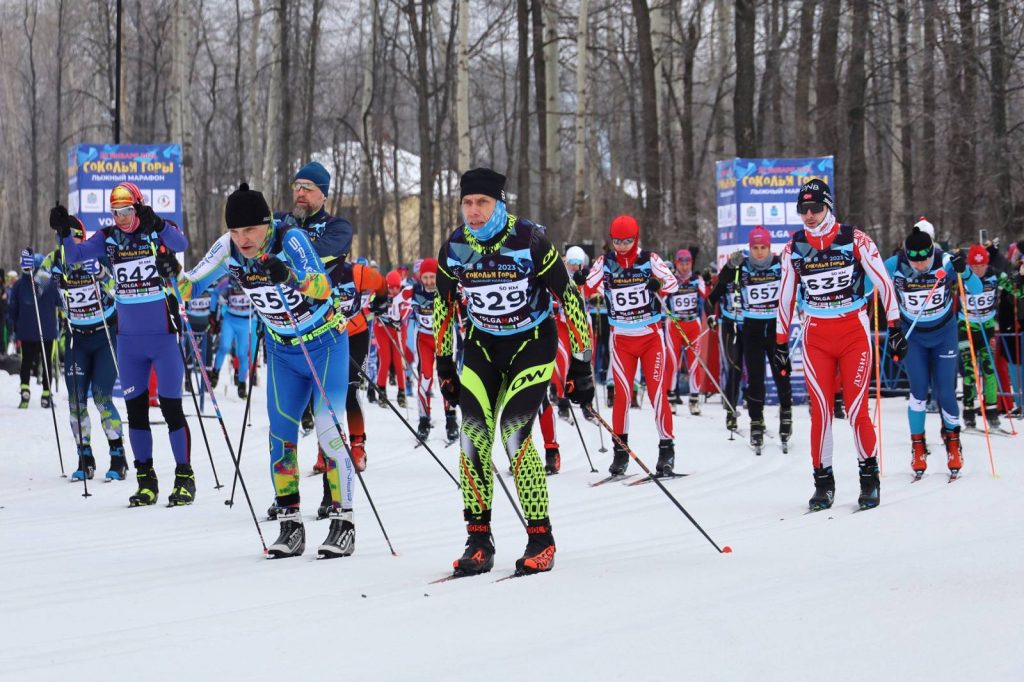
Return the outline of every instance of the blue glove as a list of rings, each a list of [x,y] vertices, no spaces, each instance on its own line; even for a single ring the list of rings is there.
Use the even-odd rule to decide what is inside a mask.
[[[21,252],[20,259],[20,267],[23,272],[31,272],[35,269],[34,254],[31,249],[26,248]]]
[[[102,269],[99,260],[95,259],[90,259],[82,262],[82,266],[85,271],[86,272],[94,277],[100,275]]]

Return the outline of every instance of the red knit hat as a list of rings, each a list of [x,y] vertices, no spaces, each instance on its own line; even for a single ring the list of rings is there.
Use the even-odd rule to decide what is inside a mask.
[[[637,238],[639,233],[639,226],[636,220],[632,217],[628,215],[620,215],[612,220],[610,228],[610,237],[614,239],[620,239]]]
[[[422,260],[419,270],[420,275],[427,273],[437,273],[438,263],[435,258],[426,258]]]
[[[969,250],[968,255],[968,263],[971,265],[986,265],[990,263],[989,254],[986,248],[980,244],[973,244]]]
[[[402,285],[402,278],[398,271],[394,270],[388,272],[386,276],[386,283],[387,287],[392,288],[400,288]]]
[[[771,243],[771,235],[765,227],[758,225],[749,233],[748,242],[750,247],[757,245],[770,247]]]

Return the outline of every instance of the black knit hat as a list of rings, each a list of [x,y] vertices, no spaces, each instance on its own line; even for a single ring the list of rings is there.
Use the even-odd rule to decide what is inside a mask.
[[[225,220],[228,229],[240,228],[267,224],[271,223],[271,213],[268,205],[262,193],[249,188],[248,184],[243,182],[236,191],[229,195],[225,211]]]
[[[482,194],[500,201],[505,201],[504,187],[506,180],[505,176],[489,168],[477,168],[465,172],[460,178],[460,200],[467,195]]]
[[[813,202],[825,204],[834,214],[834,205],[832,196],[828,184],[820,179],[814,178],[807,182],[800,188],[797,199],[797,205]]]
[[[922,261],[931,258],[933,254],[933,241],[930,235],[926,232],[922,231],[919,227],[915,226],[906,238],[904,242],[904,249],[909,260],[914,261]]]

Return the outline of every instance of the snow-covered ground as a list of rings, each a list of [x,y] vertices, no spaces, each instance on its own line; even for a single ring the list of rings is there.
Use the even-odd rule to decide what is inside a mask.
[[[1024,680],[1024,449],[1021,438],[992,438],[998,479],[991,474],[983,435],[964,434],[965,477],[948,485],[935,416],[929,416],[930,471],[912,486],[903,399],[884,400],[882,507],[854,515],[858,487],[852,439],[846,422],[836,422],[837,503],[832,510],[804,516],[811,489],[807,409],[797,408],[796,437],[787,456],[772,438],[759,458],[741,440],[729,441],[717,399],[706,405],[703,417],[677,416],[677,470],[693,475],[665,483],[718,544],[732,546],[732,554],[719,554],[654,485],[595,487],[575,429],[558,422],[564,470],[549,480],[558,563],[551,574],[494,583],[511,571],[526,536],[500,490],[495,499],[496,568],[487,576],[429,585],[448,572],[464,543],[460,494],[391,412],[367,405],[369,466],[364,476],[399,556],[393,558],[360,491],[356,555],[341,560],[315,561],[316,546],[327,534],[327,523],[313,521],[322,486],[318,477],[303,478],[308,550],[301,558],[267,562],[240,492],[234,509],[226,507],[232,467],[216,420],[204,420],[223,490],[217,491],[196,421],[191,419],[198,496],[191,508],[164,508],[174,470],[162,426],[154,426],[161,505],[127,510],[134,482],[92,482],[87,500],[80,485],[60,479],[51,416],[39,407],[37,386],[30,411],[16,410],[17,378],[0,377],[0,547],[0,680],[524,679],[861,680]],[[241,462],[260,519],[272,499],[266,449],[265,389],[259,388]],[[652,466],[657,442],[649,408],[631,412],[633,447]],[[66,471],[74,469],[64,390],[57,404]],[[237,442],[244,402],[221,395],[232,440]],[[598,430],[583,423],[591,455],[603,475],[611,455],[599,453]],[[431,445],[454,472],[457,454],[435,427]],[[315,446],[310,436],[300,444],[303,468],[311,468]],[[268,544],[276,537],[277,523],[260,524]],[[776,430],[777,408],[768,408],[769,427]],[[108,462],[101,442],[97,458],[102,472]]]

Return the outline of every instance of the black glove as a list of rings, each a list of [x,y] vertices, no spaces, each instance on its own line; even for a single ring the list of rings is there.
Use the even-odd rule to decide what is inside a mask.
[[[162,245],[155,256],[157,273],[165,279],[170,279],[176,276],[181,271],[181,266],[174,253],[169,250]]]
[[[713,314],[709,314],[706,319],[707,319],[707,325],[709,330],[714,331],[718,328],[718,322],[716,316]]]
[[[292,273],[289,267],[281,260],[275,256],[271,255],[264,257],[261,266],[274,284],[280,284],[286,282],[292,277]]]
[[[775,371],[782,376],[790,376],[792,372],[788,342],[781,344],[777,343],[771,357],[771,364]]]
[[[156,215],[151,206],[138,203],[134,205],[139,224],[141,231],[150,233],[155,232],[160,232],[164,227],[165,223],[163,219]]]
[[[565,395],[574,403],[581,406],[590,404],[593,400],[595,393],[592,370],[590,363],[573,357],[570,360],[565,387]]]
[[[72,228],[76,222],[75,218],[69,215],[67,208],[58,202],[50,211],[49,221],[50,227],[56,231],[61,240],[71,235]]]
[[[221,323],[220,318],[213,315],[210,315],[207,330],[210,335],[214,335],[219,333],[221,328]]]
[[[967,260],[965,255],[962,250],[959,249],[952,254],[950,261],[953,268],[956,272],[961,274],[965,272],[967,265]]]
[[[452,357],[442,356],[435,356],[435,364],[439,382],[440,393],[448,406],[453,408],[458,406],[461,389],[461,385],[455,362]]]
[[[388,306],[388,296],[383,294],[378,294],[370,301],[369,308],[370,312],[375,316],[382,316],[387,312]]]
[[[654,277],[650,277],[646,285],[647,290],[651,291],[653,293],[657,293],[661,289],[662,285],[660,281]]]
[[[904,336],[900,326],[898,323],[888,328],[888,333],[887,344],[889,352],[892,357],[894,362],[901,362],[905,357],[908,350],[908,344]]]
[[[572,280],[578,287],[582,287],[586,282],[587,278],[587,274],[581,269],[576,271],[572,275]]]

